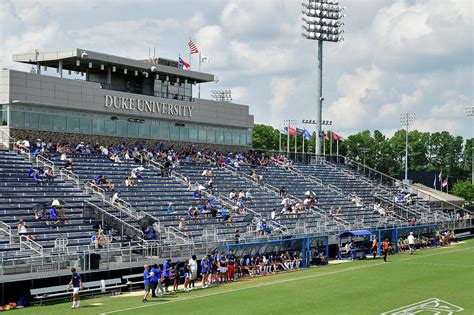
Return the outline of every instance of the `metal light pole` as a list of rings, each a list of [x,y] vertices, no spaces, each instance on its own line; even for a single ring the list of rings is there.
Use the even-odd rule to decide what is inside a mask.
[[[322,126],[327,125],[332,125],[332,121],[328,120],[320,120],[321,123],[318,123],[318,120],[314,120],[304,119],[302,121],[303,124],[307,124],[316,125],[316,136],[315,155],[318,156],[317,149],[318,141],[320,144],[319,138],[321,137],[322,127]],[[325,153],[323,149],[323,156],[324,154]]]
[[[472,138],[471,141],[472,142],[471,147],[472,154],[471,163],[471,174],[472,172],[471,178],[471,182],[474,186],[474,138]],[[467,106],[466,109],[466,115],[471,117],[474,117],[474,106]],[[471,119],[471,132],[472,130],[472,118]]]
[[[341,26],[345,24],[340,21],[345,15],[341,13],[345,8],[338,5],[338,1],[334,0],[307,0],[307,3],[302,3],[304,10],[302,11],[303,15],[302,19],[304,23],[302,27],[305,31],[301,36],[311,40],[317,40],[317,55],[318,59],[317,66],[317,107],[316,111],[317,131],[315,154],[321,156],[321,141],[318,137],[322,130],[322,103],[324,99],[322,95],[322,91],[323,45],[323,41],[338,42],[343,40]]]
[[[400,121],[401,125],[405,127],[406,127],[405,152],[405,174],[404,183],[408,185],[408,140],[409,126],[414,124],[415,118],[416,118],[415,114],[405,113],[407,114],[401,114]]]

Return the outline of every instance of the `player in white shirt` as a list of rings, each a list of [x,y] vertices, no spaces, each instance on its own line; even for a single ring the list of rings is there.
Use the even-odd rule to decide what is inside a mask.
[[[195,281],[197,278],[197,271],[198,267],[195,254],[191,256],[193,257],[189,260],[188,264],[190,268],[191,275],[190,276],[190,286],[189,288],[190,290],[195,289]]]
[[[413,254],[415,247],[415,237],[413,236],[413,232],[410,232],[410,234],[407,238],[409,247],[409,251],[410,255]]]

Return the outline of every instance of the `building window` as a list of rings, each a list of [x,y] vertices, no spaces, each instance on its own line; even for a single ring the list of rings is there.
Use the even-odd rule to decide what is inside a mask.
[[[215,143],[216,141],[216,134],[215,130],[207,130],[207,142],[211,143]]]
[[[180,140],[183,141],[189,141],[189,128],[185,127],[181,127],[180,129],[179,127],[180,135]]]
[[[26,128],[30,128],[37,129],[38,127],[38,113],[31,113],[31,112],[25,114],[25,126]]]
[[[151,127],[149,123],[143,123],[139,124],[139,136],[145,138],[150,138],[150,127]]]
[[[164,140],[168,140],[170,136],[169,131],[170,133],[169,124],[168,122],[160,122],[160,138]]]
[[[223,144],[224,142],[224,134],[222,129],[218,129],[217,131],[216,129],[216,142],[220,144]]]
[[[179,127],[177,127],[173,125],[174,126],[170,126],[170,139],[175,140],[179,140],[179,135],[180,135],[179,131]]]
[[[39,129],[44,130],[52,130],[53,118],[50,114],[39,114],[39,118],[38,116],[39,122]]]
[[[128,136],[133,137],[138,137],[139,135],[139,123],[130,122],[128,125]]]
[[[79,132],[80,130],[80,121],[79,117],[67,116],[67,131],[74,132]]]
[[[189,140],[193,141],[197,141],[198,139],[198,130],[195,128],[189,128]]]
[[[92,118],[84,117],[80,117],[80,131],[83,133],[92,133],[93,128],[92,125],[93,125],[92,120],[93,122]]]
[[[228,145],[232,144],[232,132],[230,132],[226,131],[225,133],[224,131],[224,143],[226,144],[230,144]]]
[[[105,127],[105,134],[110,135],[116,135],[116,121],[112,120],[106,120],[104,121]]]
[[[104,120],[98,118],[94,118],[93,121],[93,133],[96,134],[103,134],[105,133]]]
[[[66,131],[66,117],[62,115],[54,115],[53,118],[53,131]]]
[[[128,126],[130,123],[126,121],[122,121],[118,120],[117,122],[116,120],[117,126],[117,135],[120,136],[124,137],[128,136]]]
[[[207,138],[206,131],[205,129],[199,129],[198,132],[198,140],[201,142],[206,142]]]
[[[151,138],[158,139],[160,138],[160,126],[158,122],[153,122],[155,123],[151,123]]]
[[[23,128],[25,125],[25,114],[24,112],[16,111],[11,111],[11,117],[10,126],[14,128]]]

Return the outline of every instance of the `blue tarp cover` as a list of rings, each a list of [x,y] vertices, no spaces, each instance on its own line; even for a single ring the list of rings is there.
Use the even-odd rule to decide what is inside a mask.
[[[339,238],[342,238],[350,236],[370,236],[374,234],[368,230],[357,230],[353,231],[348,231],[344,232],[339,235]]]

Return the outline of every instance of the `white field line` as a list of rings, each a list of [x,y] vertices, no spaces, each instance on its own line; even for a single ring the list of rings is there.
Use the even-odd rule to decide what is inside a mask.
[[[223,291],[200,295],[182,299],[180,299],[158,303],[154,303],[133,307],[110,311],[99,314],[104,315],[117,313],[139,309],[149,307],[162,305],[172,303],[185,301],[208,297],[251,289],[261,287],[278,284],[302,280],[326,276],[357,270],[369,268],[379,266],[386,265],[380,261],[380,263],[373,264],[350,268],[321,274],[318,274],[295,278],[290,279],[286,279],[250,286]],[[444,251],[440,253],[435,253],[427,255],[419,256],[400,260],[400,262],[405,261],[412,260],[420,258],[434,256],[439,255],[472,249],[474,249],[474,247],[465,248],[448,251]]]

